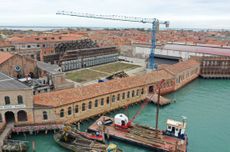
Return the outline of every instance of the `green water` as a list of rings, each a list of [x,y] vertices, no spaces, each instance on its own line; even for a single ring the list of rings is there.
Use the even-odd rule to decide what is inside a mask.
[[[189,139],[188,152],[230,152],[230,80],[211,80],[197,79],[185,87],[174,93],[167,95],[168,98],[175,99],[177,102],[170,105],[160,109],[160,118],[159,124],[161,129],[165,129],[165,122],[167,118],[181,120],[181,116],[186,116],[187,118],[188,126],[187,131]],[[30,141],[34,140],[36,143],[36,152],[64,152],[66,151],[54,143],[52,139],[52,135],[51,133],[47,135],[42,134],[30,136],[28,135],[25,137],[21,135],[14,136],[15,139],[29,140]],[[145,124],[154,127],[155,121],[155,105],[149,104],[135,120],[136,123]],[[112,140],[113,143],[117,143],[125,152],[148,152],[149,150],[140,148],[133,145]],[[128,112],[124,110],[119,110],[108,115],[112,116],[117,113],[122,112],[127,114],[132,117],[136,111],[140,108],[140,105],[136,105],[129,108]],[[83,123],[82,130],[86,129],[88,125],[94,121],[88,121]]]

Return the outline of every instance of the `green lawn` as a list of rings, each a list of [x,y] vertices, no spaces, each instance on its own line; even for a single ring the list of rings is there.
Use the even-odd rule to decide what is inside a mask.
[[[134,69],[140,67],[139,65],[135,65],[126,63],[122,63],[118,62],[116,63],[114,63],[102,65],[101,66],[93,67],[91,69],[104,72],[108,73],[112,73],[111,74],[116,72],[125,70],[130,69]]]
[[[118,63],[114,63],[102,65],[94,67],[88,68],[90,69],[85,69],[77,71],[70,72],[66,73],[66,78],[76,82],[85,82],[87,81],[99,79],[101,77],[105,77],[110,75],[119,71],[130,69],[133,69],[141,66],[131,64],[116,62]]]
[[[84,70],[77,71],[75,72],[67,73],[66,75],[67,79],[70,79],[76,82],[82,82],[91,80],[98,79],[98,78],[107,76],[106,74],[94,71],[88,69],[84,69]]]

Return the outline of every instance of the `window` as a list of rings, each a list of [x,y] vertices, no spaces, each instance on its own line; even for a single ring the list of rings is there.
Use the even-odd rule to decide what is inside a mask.
[[[115,95],[113,95],[112,98],[112,102],[115,102]]]
[[[64,109],[61,109],[60,112],[60,117],[64,117]]]
[[[92,107],[92,101],[89,101],[88,108],[89,109],[93,108]]]
[[[2,114],[0,112],[0,123],[3,122],[2,118]]]
[[[104,98],[101,98],[101,106],[104,105]]]
[[[95,107],[98,107],[98,100],[96,98],[95,103]]]
[[[45,111],[43,111],[43,120],[47,120],[48,118],[47,112]]]
[[[143,96],[144,92],[144,88],[142,88],[141,93]]]
[[[23,98],[20,94],[18,97],[17,95],[18,104],[23,104]]]
[[[127,94],[127,98],[131,97],[130,96],[130,92],[128,90]]]
[[[30,44],[29,46],[28,44],[27,48],[31,48]]]
[[[86,104],[84,102],[82,105],[82,111],[85,111],[85,108]]]
[[[125,93],[122,94],[122,99],[125,99]]]
[[[117,101],[121,100],[120,99],[120,94],[118,94],[117,97]]]
[[[109,97],[108,96],[106,101],[107,103],[108,105],[110,101]]]
[[[5,96],[5,105],[9,105],[10,103],[10,97],[9,96]]]
[[[136,96],[135,95],[135,91],[133,89],[132,93],[132,97]]]
[[[68,107],[68,115],[71,115],[72,113],[72,108],[70,107]]]
[[[79,111],[79,106],[77,104],[75,107],[75,113],[78,113]]]
[[[137,89],[136,94],[136,96],[139,96],[139,89]]]

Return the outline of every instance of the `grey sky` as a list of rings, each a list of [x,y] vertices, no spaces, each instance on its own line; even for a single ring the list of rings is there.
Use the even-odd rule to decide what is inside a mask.
[[[56,11],[61,10],[104,14],[110,14],[145,17],[154,17],[163,20],[169,20],[172,28],[226,28],[230,29],[230,0],[0,0],[0,25],[33,25],[40,26],[38,25],[47,26],[92,26],[96,27],[100,26],[107,27],[116,27],[114,26],[123,27],[150,27],[150,25],[137,24],[124,22],[110,21],[88,19],[66,16],[55,15]]]

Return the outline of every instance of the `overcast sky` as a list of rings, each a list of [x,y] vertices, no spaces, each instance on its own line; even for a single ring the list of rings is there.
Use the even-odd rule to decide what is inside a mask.
[[[102,14],[109,14],[133,16],[157,18],[161,20],[170,20],[170,28],[201,28],[230,29],[230,0],[0,0],[0,25],[3,26],[9,25],[32,26],[81,26],[104,27],[151,27],[150,25],[113,21],[89,19],[67,16],[56,15],[57,10],[62,10],[91,13]]]

